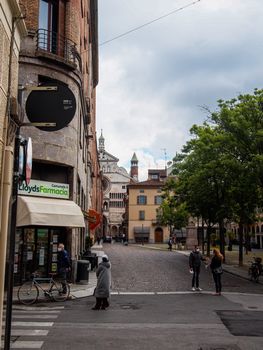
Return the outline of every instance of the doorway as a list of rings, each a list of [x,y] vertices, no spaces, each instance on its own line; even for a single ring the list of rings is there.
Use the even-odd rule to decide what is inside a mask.
[[[163,229],[160,227],[159,227],[155,229],[155,243],[163,243]]]

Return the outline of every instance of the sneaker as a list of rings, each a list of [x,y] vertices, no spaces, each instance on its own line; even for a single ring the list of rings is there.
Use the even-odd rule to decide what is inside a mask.
[[[196,290],[195,287],[192,287],[192,291],[195,291]]]
[[[195,289],[198,291],[202,291],[203,290],[199,287]]]

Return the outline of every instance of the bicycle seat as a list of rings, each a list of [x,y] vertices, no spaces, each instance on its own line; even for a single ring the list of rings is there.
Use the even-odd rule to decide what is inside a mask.
[[[56,276],[58,274],[56,273],[49,273],[50,276]]]

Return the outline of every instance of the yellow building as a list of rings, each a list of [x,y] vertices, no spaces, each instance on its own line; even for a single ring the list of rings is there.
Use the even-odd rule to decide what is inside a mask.
[[[135,242],[140,243],[146,242],[153,243],[160,243],[167,242],[169,237],[169,232],[168,227],[159,225],[156,218],[158,208],[162,201],[162,187],[164,183],[162,180],[162,174],[160,170],[154,171],[149,171],[149,179],[143,182],[128,184],[128,239],[131,243]]]

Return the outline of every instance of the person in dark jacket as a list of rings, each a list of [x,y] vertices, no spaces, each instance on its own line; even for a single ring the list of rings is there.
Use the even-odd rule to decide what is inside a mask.
[[[213,251],[213,256],[211,260],[210,266],[215,284],[216,289],[216,293],[213,295],[221,295],[222,285],[221,280],[221,276],[223,272],[222,265],[223,260],[223,256],[217,248],[214,248]]]
[[[168,248],[171,252],[172,251],[172,247],[173,243],[172,237],[170,237],[168,241]]]
[[[100,310],[98,309],[105,310],[109,305],[108,298],[110,297],[111,275],[111,265],[110,263],[107,255],[103,255],[102,257],[102,261],[99,265],[96,271],[97,281],[97,285],[94,292],[94,296],[96,297],[96,303],[92,310]]]
[[[193,275],[192,280],[192,290],[195,291],[195,290],[199,291],[203,290],[199,287],[199,279],[201,264],[201,262],[206,260],[202,255],[198,246],[195,246],[193,251],[190,254],[189,259],[189,263],[190,273],[194,274]]]
[[[66,293],[66,283],[68,274],[70,271],[70,258],[68,252],[66,251],[63,243],[59,243],[58,248],[57,265],[59,278],[61,279],[63,288],[63,292]]]

